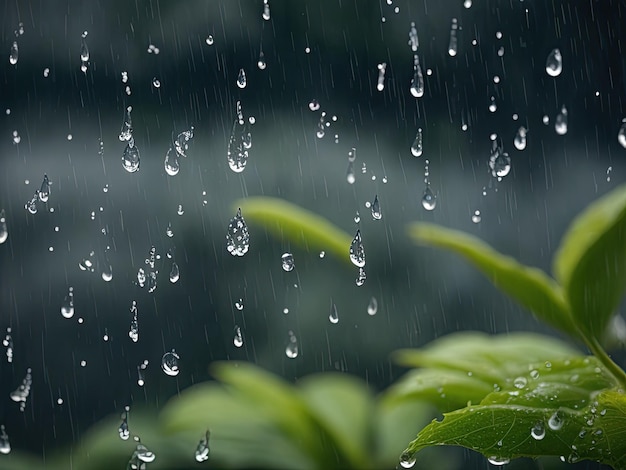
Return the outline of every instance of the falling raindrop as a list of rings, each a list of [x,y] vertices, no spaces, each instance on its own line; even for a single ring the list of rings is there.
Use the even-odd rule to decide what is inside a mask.
[[[0,425],[0,453],[6,455],[10,453],[11,449],[9,438],[5,430],[5,426],[4,425]]]
[[[377,67],[378,69],[378,74],[377,89],[380,93],[384,90],[385,86],[384,79],[385,81],[385,76],[386,68],[387,64],[383,62],[384,63],[379,63]]]
[[[119,136],[119,140],[123,142],[124,141],[130,141],[132,137],[133,128],[132,127],[132,117],[131,119],[132,106],[128,106],[125,111],[123,121],[122,127]]]
[[[244,89],[245,88],[247,84],[247,80],[245,72],[243,68],[242,67],[239,71],[237,79],[237,85],[240,89]]]
[[[618,141],[622,147],[626,149],[626,118],[622,119],[622,124],[618,132]]]
[[[355,281],[356,285],[360,288],[365,283],[367,276],[364,267],[359,267],[359,272]]]
[[[196,461],[200,463],[208,460],[209,458],[210,450],[209,446],[210,432],[207,430],[205,435],[201,438],[196,448],[195,453],[195,457]]]
[[[241,214],[241,209],[238,209],[237,213],[234,218],[232,218],[228,226],[226,237],[227,243],[227,249],[230,254],[234,256],[242,256],[246,254],[249,248],[249,242],[250,238],[247,226]]]
[[[350,258],[353,264],[358,267],[365,267],[365,252],[362,240],[360,229],[357,229],[355,236],[351,243],[349,251]]]
[[[320,105],[317,99],[314,99],[309,102],[309,109],[314,112],[319,110],[320,109]]]
[[[227,153],[228,164],[232,171],[239,173],[245,169],[249,155],[248,149],[251,147],[251,136],[247,126],[244,120],[240,101],[237,101],[236,108],[236,118],[234,122],[228,144]]]
[[[36,190],[33,197],[25,204],[25,209],[29,211],[32,214],[36,214],[38,210],[37,205],[37,201],[39,198],[39,190]]]
[[[372,218],[375,220],[381,220],[382,218],[382,214],[380,205],[378,197],[376,194],[374,200],[370,206],[371,210]]]
[[[424,80],[422,71],[418,56],[416,53],[414,56],[414,74],[410,86],[410,93],[416,98],[421,98],[424,94]]]
[[[234,346],[238,348],[242,347],[244,342],[242,334],[241,329],[239,326],[235,325],[235,333],[233,341]]]
[[[1,244],[5,243],[8,238],[8,230],[6,221],[6,217],[4,209],[0,210],[0,244]]]
[[[263,0],[263,10],[262,17],[265,21],[269,21],[271,17],[270,12],[270,7],[268,1],[269,0]]]
[[[138,149],[135,144],[132,134],[123,153],[122,160],[122,165],[125,170],[130,173],[133,173],[139,170],[140,162],[140,155]]]
[[[169,376],[177,376],[180,371],[178,362],[180,358],[173,348],[171,352],[167,352],[163,355],[161,363],[161,367],[164,373]]]
[[[285,253],[281,256],[282,268],[284,271],[288,272],[292,271],[295,267],[295,265],[294,258],[292,254],[287,252],[288,253]]]
[[[164,166],[166,173],[170,176],[174,176],[178,174],[180,169],[180,166],[178,157],[178,153],[171,146],[167,152],[165,157]]]
[[[423,208],[428,211],[433,211],[436,207],[437,201],[436,196],[433,192],[429,185],[427,185],[423,193],[421,201]]]
[[[44,174],[44,177],[38,194],[40,202],[44,202],[44,203],[48,201],[50,193],[50,183],[47,174]]]
[[[557,114],[555,121],[555,130],[558,135],[565,135],[568,130],[568,112],[565,106],[563,105],[559,114]]]
[[[368,315],[372,316],[376,315],[376,314],[378,310],[378,303],[376,298],[375,297],[371,297],[367,307],[367,311]]]
[[[339,320],[337,309],[335,304],[331,302],[331,308],[329,316],[329,320],[331,324],[336,324],[340,321]]]
[[[6,355],[8,364],[13,362],[13,353],[14,345],[13,340],[11,334],[12,330],[11,327],[7,327],[6,332],[5,338],[3,339],[2,343],[6,350]]]
[[[69,287],[68,294],[65,298],[61,306],[61,313],[63,317],[68,319],[73,317],[74,313],[74,300],[73,287]]]
[[[458,40],[457,38],[458,22],[456,18],[453,18],[451,25],[449,43],[448,50],[448,54],[452,57],[456,56],[458,52]]]
[[[481,222],[481,215],[480,210],[475,210],[474,213],[471,218],[472,222],[476,224]]]
[[[205,41],[207,45],[212,46],[214,43],[214,39],[212,35],[208,35],[208,36]]]
[[[349,184],[354,184],[356,180],[354,165],[355,164],[351,161],[348,162],[348,167],[346,173],[346,179]]]
[[[25,376],[21,384],[17,389],[10,393],[10,398],[15,402],[19,403],[20,411],[24,411],[26,406],[27,400],[30,393],[30,389],[32,384],[32,369],[28,368]]]
[[[132,317],[128,334],[131,340],[136,343],[139,339],[138,315],[137,303],[133,300],[130,310]]]
[[[128,423],[128,418],[130,407],[126,406],[124,411],[121,416],[122,420],[122,421],[118,429],[119,437],[123,440],[127,440],[130,436],[129,428]]]
[[[289,337],[288,339],[288,343],[285,349],[285,353],[288,358],[293,359],[297,358],[299,354],[299,350],[297,338],[291,329],[288,333]]]
[[[521,151],[525,149],[527,144],[527,140],[526,136],[527,132],[526,128],[522,125],[518,130],[514,139],[514,145],[516,149]]]
[[[153,87],[157,89],[159,89],[161,87],[161,83],[159,79],[157,77],[153,77],[152,82]]]
[[[411,152],[414,157],[420,157],[423,153],[423,138],[422,129],[420,128],[419,127],[415,138],[411,146]]]
[[[18,61],[19,55],[19,51],[18,44],[15,40],[10,48],[9,63],[12,65],[16,65]]]
[[[419,44],[418,36],[416,28],[415,22],[411,22],[410,25],[409,35],[409,39],[408,43],[411,48],[411,51],[415,53],[418,50]]]
[[[134,454],[135,457],[142,462],[149,463],[155,461],[156,455],[148,449],[145,445],[138,441]],[[134,438],[137,440],[139,438]]]
[[[267,66],[264,53],[262,52],[264,51],[260,51],[259,57],[258,60],[257,65],[260,70],[265,70]]]
[[[555,47],[549,54],[546,61],[546,71],[549,76],[556,77],[560,75],[562,71],[563,66],[561,53],[559,49]]]
[[[180,275],[179,270],[179,268],[176,262],[173,262],[172,265],[169,277],[170,282],[172,283],[176,283],[179,279]]]

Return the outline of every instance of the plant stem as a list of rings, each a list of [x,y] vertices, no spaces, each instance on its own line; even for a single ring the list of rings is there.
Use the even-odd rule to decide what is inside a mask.
[[[614,377],[617,381],[619,386],[626,391],[626,372],[613,361],[595,337],[587,337],[585,341],[590,350],[600,361]]]

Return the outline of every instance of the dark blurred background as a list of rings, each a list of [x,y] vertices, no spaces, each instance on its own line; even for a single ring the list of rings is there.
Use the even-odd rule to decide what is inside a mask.
[[[340,370],[363,378],[379,391],[403,373],[387,359],[394,349],[419,346],[450,332],[474,329],[493,333],[520,330],[551,332],[493,289],[476,271],[449,254],[412,246],[405,232],[408,222],[424,219],[475,233],[501,251],[546,270],[567,224],[585,205],[626,179],[625,149],[617,142],[626,92],[624,47],[626,2],[614,0],[566,1],[481,0],[466,8],[463,1],[270,0],[271,20],[262,19],[263,1],[172,1],[4,2],[2,6],[0,88],[0,208],[6,211],[9,239],[0,246],[0,335],[12,328],[14,362],[0,358],[0,422],[5,424],[14,448],[43,454],[78,440],[90,425],[128,405],[156,407],[188,385],[209,379],[207,364],[222,359],[248,359],[292,380],[315,371]],[[368,260],[366,284],[357,288],[355,270],[329,253],[324,257],[268,235],[262,227],[250,224],[251,248],[242,259],[230,256],[224,238],[236,198],[258,195],[281,197],[324,216],[353,235],[357,210]],[[243,174],[232,173],[225,154],[239,99],[246,118],[255,117],[249,161]],[[140,172],[127,174],[120,163],[125,144],[118,139],[125,107],[132,106],[133,134],[141,155]],[[195,135],[178,176],[168,177],[162,164],[172,136],[194,126]],[[425,80],[425,95],[417,100],[409,91],[414,65],[408,34],[413,20],[419,36],[418,53]],[[493,133],[511,157],[512,171],[498,183],[488,168]],[[153,245],[157,252],[158,287],[152,294],[136,285],[137,272]],[[24,208],[46,173],[52,182],[49,201],[33,215]],[[34,380],[25,413],[9,399],[30,366]],[[174,347],[180,356],[180,374],[173,379],[160,371],[161,356]],[[422,207],[425,159],[429,161],[431,187],[438,199],[432,213]],[[545,73],[546,57],[556,47],[563,53],[563,72],[556,78]],[[134,344],[128,337],[131,301],[138,304],[140,340]],[[75,316],[65,320],[59,311],[70,285],[74,292]],[[568,133],[558,136],[553,124],[563,105],[568,110]],[[290,329],[298,337],[300,355],[292,360],[284,355]],[[172,261],[165,254],[174,247],[181,278],[175,285],[167,280]],[[447,54],[452,18],[459,23],[457,56]],[[415,159],[409,150],[419,127],[423,129],[424,156]],[[357,149],[355,185],[345,181],[350,148]],[[519,126],[528,128],[528,147],[518,152],[512,142]],[[374,221],[364,203],[379,197],[384,218]],[[284,273],[279,258],[288,251],[294,254],[296,270]],[[81,35],[85,31],[89,57],[86,74],[81,71]],[[95,273],[81,271],[78,264],[94,251]],[[378,63],[386,62],[385,89],[377,92]],[[322,111],[330,124],[322,139],[315,136]],[[137,385],[137,366],[148,359],[144,387]],[[242,328],[244,347],[233,346],[235,324]],[[114,271],[110,283],[100,277],[108,260]],[[13,40],[20,49],[16,65],[8,60]],[[248,75],[246,89],[235,85],[240,68]],[[377,315],[366,314],[371,297],[378,299]],[[340,318],[336,325],[327,320],[333,302]],[[315,98],[322,107],[313,113],[308,104]],[[256,66],[262,50],[268,67]],[[488,110],[493,96],[498,110]],[[471,222],[478,209],[482,221]],[[175,236],[165,235],[169,223]]]

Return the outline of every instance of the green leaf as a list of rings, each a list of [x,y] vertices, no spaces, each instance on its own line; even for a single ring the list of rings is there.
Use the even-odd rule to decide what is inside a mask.
[[[615,384],[614,378],[595,357],[579,357],[570,359],[560,359],[529,366],[516,378],[508,377],[499,390],[488,394],[478,405],[469,405],[462,409],[445,414],[442,421],[435,420],[420,432],[415,440],[410,443],[405,455],[409,456],[426,447],[438,445],[457,445],[478,451],[489,457],[501,461],[519,457],[562,456],[571,461],[596,460],[622,469],[626,463],[626,397],[621,393],[607,390]]]
[[[411,371],[392,386],[387,394],[386,400],[400,400],[421,399],[432,403],[442,410],[452,410],[465,406],[468,402],[479,403],[491,390],[508,387],[518,376],[528,373],[529,367],[534,369],[545,365],[545,358],[560,359],[571,359],[581,354],[561,341],[550,337],[529,333],[516,333],[493,336],[478,332],[462,332],[443,337],[418,350],[413,349],[396,351],[393,356],[395,362],[404,366],[424,368]]]
[[[619,304],[626,287],[626,186],[622,186],[593,203],[581,214],[576,218],[567,232],[555,257],[553,269],[556,277],[563,286],[574,319],[588,335],[601,339],[607,325]]]
[[[311,414],[325,431],[331,436],[339,453],[343,455],[352,468],[366,468],[372,465],[366,451],[371,448],[371,443],[373,425],[372,418],[374,403],[373,397],[365,385],[361,380],[346,375],[331,373],[313,375],[302,380],[298,384],[300,394],[308,405]]]
[[[240,208],[246,220],[263,226],[280,239],[286,238],[291,242],[299,244],[307,249],[314,249],[325,250],[333,253],[339,258],[349,262],[349,249],[352,237],[323,217],[283,200],[269,197],[252,197],[236,201],[232,206],[236,208]]]
[[[454,252],[462,256],[477,268],[498,288],[512,297],[538,317],[552,326],[577,338],[579,333],[570,315],[561,289],[558,284],[540,269],[524,266],[512,258],[499,253],[478,238],[462,232],[448,229],[430,223],[414,223],[409,226],[409,233],[415,242],[440,247]]]

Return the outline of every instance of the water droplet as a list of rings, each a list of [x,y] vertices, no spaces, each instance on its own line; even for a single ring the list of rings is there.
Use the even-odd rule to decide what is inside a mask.
[[[200,463],[208,460],[210,452],[209,444],[210,432],[207,430],[205,435],[200,440],[196,448],[195,453],[195,457],[196,461]]]
[[[260,70],[265,70],[267,66],[264,54],[261,50],[258,60],[257,65]]]
[[[359,267],[359,272],[355,281],[356,285],[360,287],[365,284],[366,278],[367,278],[365,269],[363,267]]]
[[[430,211],[434,210],[437,204],[437,200],[436,196],[431,189],[429,185],[427,185],[422,196],[421,202],[424,209]]]
[[[138,460],[147,463],[153,462],[157,456],[152,452],[146,447],[146,446],[139,442],[136,447],[134,454]]]
[[[555,47],[549,54],[546,61],[546,71],[549,76],[555,77],[560,75],[562,71],[563,66],[561,53],[559,49]]]
[[[39,190],[36,190],[33,197],[25,204],[25,209],[26,209],[32,214],[36,214],[38,210],[37,205],[37,201],[39,198]]]
[[[421,98],[424,94],[424,80],[422,71],[418,56],[416,53],[414,56],[414,74],[410,86],[410,93],[416,98]]]
[[[285,353],[288,358],[293,359],[297,358],[299,354],[298,342],[296,337],[293,331],[289,331],[288,335],[289,335],[288,343],[285,350]]]
[[[314,99],[310,101],[308,106],[311,111],[317,111],[320,109],[320,105],[317,99]]]
[[[387,64],[383,62],[383,63],[378,64],[378,74],[377,89],[380,93],[381,92],[383,91],[385,87],[385,83],[384,83],[386,68]]]
[[[539,373],[537,370],[531,370],[529,374],[532,379],[538,379],[540,374]]]
[[[181,216],[184,214],[184,209],[182,204],[179,204],[177,209],[177,213],[180,217]]]
[[[510,461],[510,459],[503,457],[492,456],[488,458],[488,462],[492,465],[497,466],[502,466],[508,464]]]
[[[537,440],[541,440],[545,437],[546,433],[543,422],[539,422],[535,424],[531,430],[531,435],[533,439]]]
[[[527,131],[525,127],[521,126],[518,130],[514,139],[514,145],[516,149],[521,151],[525,149],[527,144],[527,140],[526,137]]]
[[[176,262],[173,262],[172,265],[169,276],[169,279],[171,283],[176,283],[179,279],[180,278],[179,267]]]
[[[89,60],[90,56],[88,47],[86,41],[86,36],[82,35],[81,41],[81,45],[80,56],[81,62],[84,66]]]
[[[244,308],[244,303],[242,298],[239,298],[234,304],[235,308],[239,311],[242,311]]]
[[[123,121],[122,127],[119,136],[119,140],[123,142],[124,141],[130,141],[132,137],[133,128],[132,127],[132,117],[131,119],[132,106],[128,106],[125,111]],[[124,72],[123,74],[123,82],[124,80]]]
[[[495,97],[493,96],[491,96],[490,101],[489,108],[488,108],[491,113],[494,113],[497,109],[497,105],[495,101]]]
[[[408,452],[403,452],[400,457],[400,465],[401,467],[406,469],[411,468],[415,465],[416,461],[416,460],[413,454]]]
[[[178,363],[180,358],[173,348],[172,351],[165,353],[162,358],[161,366],[164,373],[169,376],[177,376],[180,371]]]
[[[357,229],[355,236],[350,246],[349,252],[351,261],[355,266],[360,267],[365,267],[365,253],[361,235],[360,229]]]
[[[471,8],[472,4],[472,0],[464,0],[464,4],[463,2],[464,8],[468,9]]]
[[[243,68],[242,67],[239,71],[237,79],[237,85],[240,89],[244,89],[245,88],[247,84],[247,80],[245,72]]]
[[[248,126],[244,120],[240,100],[236,105],[236,118],[234,122],[228,144],[227,153],[227,157],[230,169],[236,173],[240,173],[245,169],[249,155],[248,151],[251,147],[251,135]]]
[[[563,426],[564,422],[564,420],[560,415],[558,411],[557,411],[549,418],[548,423],[548,425],[551,430],[556,431],[560,430]]]
[[[65,298],[61,306],[61,313],[64,318],[72,318],[74,314],[74,300],[73,287],[69,287],[68,294]]]
[[[135,144],[134,140],[131,136],[123,153],[122,160],[122,165],[125,170],[130,173],[133,173],[139,170],[140,162],[140,155],[138,149]]]
[[[331,308],[329,316],[329,320],[332,324],[336,324],[340,321],[339,320],[337,309],[335,304],[333,302],[331,305]]]
[[[622,147],[626,149],[626,118],[622,120],[622,124],[618,132],[618,141]]]
[[[284,271],[289,272],[293,270],[295,266],[295,264],[293,256],[291,253],[284,253],[281,257],[282,267]]]
[[[411,146],[411,152],[414,157],[420,157],[423,153],[423,139],[422,130],[420,127],[417,132],[416,136]]]
[[[246,254],[249,248],[249,241],[250,239],[248,229],[244,219],[241,213],[241,209],[238,209],[237,213],[234,218],[232,218],[228,226],[226,237],[227,243],[227,249],[230,254],[234,256],[242,256]]]
[[[376,194],[374,200],[370,206],[371,210],[372,217],[374,220],[378,220],[382,219],[382,214],[378,197]]]
[[[368,315],[372,316],[376,315],[376,314],[378,310],[378,303],[376,298],[372,296],[367,307],[367,311]]]
[[[555,130],[558,135],[565,135],[568,130],[568,112],[565,106],[562,106],[560,113],[556,115],[555,124]]]
[[[9,438],[5,430],[5,426],[4,425],[0,425],[0,453],[6,455],[10,453],[11,449]]]
[[[234,340],[233,338],[233,343],[235,347],[240,348],[242,347],[244,342],[242,334],[241,329],[239,326],[235,325],[234,332],[235,330]]]
[[[527,384],[527,380],[525,377],[521,376],[515,378],[513,382],[514,387],[518,389],[523,389]]]
[[[265,21],[269,21],[271,17],[270,14],[270,7],[268,1],[269,0],[264,0],[263,5],[263,10],[262,17]]]
[[[2,342],[3,345],[6,349],[6,354],[8,364],[13,362],[13,354],[14,344],[12,339],[11,332],[12,331],[10,327],[6,327],[6,334],[4,339]]]
[[[161,87],[161,83],[159,79],[157,77],[153,77],[152,82],[153,87],[157,89],[159,89]]]
[[[138,315],[137,303],[133,300],[130,310],[132,317],[128,334],[131,340],[136,343],[139,339]]]
[[[208,35],[208,36],[205,41],[207,45],[209,45],[210,46],[214,44],[214,39],[212,35]]]
[[[346,173],[346,179],[349,184],[354,184],[356,180],[355,171],[353,162],[349,161],[348,163],[348,167]]]
[[[448,54],[452,57],[456,56],[458,52],[458,40],[457,38],[458,22],[456,18],[453,18],[452,20],[450,32],[449,45],[448,50]]]
[[[44,176],[38,195],[40,201],[44,203],[48,201],[50,193],[50,182],[46,173]]]
[[[16,65],[18,61],[19,55],[19,51],[18,44],[15,40],[10,48],[9,63],[12,65]]]
[[[498,147],[494,140],[494,147],[490,156],[489,165],[492,171],[492,176],[495,178],[502,178],[508,175],[511,169],[511,160],[508,154],[502,151],[502,148]]]
[[[32,369],[28,368],[25,376],[22,382],[17,389],[11,392],[10,395],[11,400],[19,404],[20,411],[24,412],[32,383]]]
[[[321,251],[319,254],[320,259],[323,259],[325,256],[325,251]]]
[[[472,222],[476,224],[481,222],[481,215],[480,210],[475,210],[474,213],[471,218]]]
[[[123,440],[127,440],[130,436],[129,428],[128,423],[128,414],[130,409],[129,406],[125,406],[125,411],[121,414],[122,421],[118,429],[119,437]]]
[[[3,208],[1,211],[0,209],[0,244],[1,244],[5,243],[8,238],[8,230],[7,226],[5,212]]]

